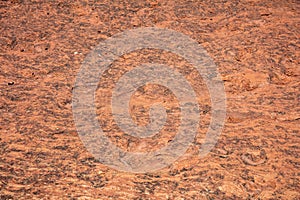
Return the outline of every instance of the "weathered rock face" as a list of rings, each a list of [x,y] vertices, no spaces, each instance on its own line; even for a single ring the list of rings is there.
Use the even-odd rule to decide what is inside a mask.
[[[0,199],[32,199],[36,198],[65,199],[205,199],[299,199],[299,163],[300,77],[299,56],[300,4],[297,0],[278,1],[271,0],[221,1],[217,2],[209,1],[122,1],[118,2],[104,1],[93,3],[89,1],[16,1],[0,1],[0,161]],[[175,96],[168,88],[153,84],[146,85],[135,92],[131,99],[129,107],[134,121],[140,125],[147,125],[149,121],[149,109],[152,104],[161,103],[167,109],[168,119],[164,128],[155,137],[140,139],[125,134],[118,128],[111,114],[110,99],[115,82],[126,72],[144,62],[157,62],[166,64],[182,73],[195,89],[201,112],[201,119],[197,136],[186,153],[172,165],[157,172],[142,174],[134,174],[116,171],[101,164],[86,150],[77,133],[72,114],[72,89],[77,74],[86,55],[100,42],[115,34],[131,28],[150,26],[172,29],[184,33],[200,43],[207,51],[217,65],[225,86],[227,101],[227,119],[222,133],[216,146],[208,156],[200,159],[197,153],[204,139],[211,116],[211,106],[209,93],[200,75],[194,70],[193,66],[180,57],[171,53],[152,49],[136,51],[119,58],[102,76],[96,95],[96,103],[98,120],[112,142],[124,150],[134,152],[143,152],[152,151],[163,147],[176,135],[180,120],[180,108]]]

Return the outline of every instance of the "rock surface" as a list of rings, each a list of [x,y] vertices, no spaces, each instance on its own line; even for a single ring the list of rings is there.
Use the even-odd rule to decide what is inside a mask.
[[[199,1],[110,1],[53,1],[1,0],[0,5],[0,190],[0,199],[201,199],[300,199],[300,157],[299,143],[300,101],[300,48],[299,38],[300,22],[300,3],[296,0],[291,0]],[[124,56],[117,60],[103,76],[96,94],[96,104],[100,123],[109,134],[109,138],[122,149],[129,151],[142,151],[153,150],[163,147],[176,134],[179,116],[178,102],[172,93],[165,88],[155,85],[148,85],[138,90],[132,98],[131,109],[133,118],[140,126],[149,123],[149,105],[160,101],[170,113],[168,124],[156,137],[143,139],[136,138],[123,134],[114,123],[108,106],[114,82],[126,71],[145,61],[152,62],[159,61],[177,68],[191,82],[197,94],[200,107],[202,111],[199,134],[185,155],[172,165],[154,173],[134,174],[113,170],[101,164],[86,150],[77,134],[72,115],[72,88],[83,59],[97,44],[115,34],[128,29],[152,26],[171,29],[184,33],[200,43],[214,60],[224,81],[227,99],[227,121],[216,146],[208,156],[199,159],[197,153],[210,122],[211,108],[208,90],[200,77],[187,62],[175,55],[157,50],[140,50]]]

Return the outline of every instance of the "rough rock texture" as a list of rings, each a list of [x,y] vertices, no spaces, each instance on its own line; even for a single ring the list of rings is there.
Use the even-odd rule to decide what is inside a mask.
[[[299,64],[300,48],[299,38],[300,22],[300,3],[296,0],[276,0],[214,1],[210,0],[188,1],[141,1],[52,1],[0,0],[0,181],[0,199],[195,199],[300,199],[300,152],[299,148],[300,96],[300,68]],[[107,71],[100,83],[96,101],[99,120],[113,142],[126,151],[143,151],[162,147],[176,134],[178,118],[178,103],[171,92],[156,85],[148,85],[136,92],[131,105],[133,119],[139,124],[144,125],[148,123],[148,106],[155,102],[163,102],[166,107],[172,111],[168,128],[154,138],[142,140],[126,136],[114,125],[107,103],[115,80],[119,79],[121,70],[128,70],[143,61],[160,60],[164,63],[175,66],[191,81],[198,95],[199,104],[202,111],[199,134],[185,155],[172,165],[158,172],[143,174],[131,174],[110,169],[94,159],[84,147],[77,133],[73,120],[71,104],[72,100],[72,87],[85,55],[101,41],[125,30],[137,27],[150,27],[153,26],[172,29],[188,35],[200,43],[214,60],[224,81],[227,99],[227,120],[222,134],[216,146],[209,155],[201,159],[196,154],[207,128],[210,118],[209,94],[199,75],[193,73],[191,66],[178,56],[155,50],[145,50],[134,52],[121,58],[111,66],[113,71]]]

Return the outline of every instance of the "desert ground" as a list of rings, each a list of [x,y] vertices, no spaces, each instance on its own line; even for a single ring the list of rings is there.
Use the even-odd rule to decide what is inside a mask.
[[[0,178],[0,199],[186,199],[300,199],[300,136],[300,39],[300,2],[296,0],[215,0],[175,1],[165,0],[105,1],[69,0],[34,1],[28,0],[0,0]],[[132,96],[129,107],[133,120],[139,125],[147,125],[149,121],[149,108],[154,103],[162,103],[168,112],[168,120],[159,134],[149,138],[137,138],[123,133],[116,124],[111,113],[110,101],[115,82],[126,72],[144,62],[160,62],[178,70],[191,84],[196,93],[201,113],[197,135],[185,154],[169,166],[157,171],[144,173],[131,173],[110,168],[99,161],[85,148],[79,136],[74,122],[72,110],[72,92],[77,75],[86,56],[101,42],[123,31],[143,27],[155,27],[169,29],[185,34],[197,42],[204,48],[215,63],[225,87],[226,99],[226,121],[216,145],[209,154],[201,158],[198,153],[211,120],[211,109],[210,94],[201,76],[194,71],[193,66],[177,55],[156,49],[143,49],[122,56],[112,64],[99,81],[95,102],[98,120],[108,138],[121,149],[132,152],[144,152],[161,148],[169,142],[176,134],[180,117],[179,104],[171,90],[159,85],[149,84],[142,87]]]

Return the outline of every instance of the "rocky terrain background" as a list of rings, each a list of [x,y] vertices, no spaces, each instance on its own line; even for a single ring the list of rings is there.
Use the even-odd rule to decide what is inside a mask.
[[[296,0],[232,0],[170,1],[156,0],[117,1],[57,0],[46,1],[12,0],[0,0],[0,185],[0,199],[295,199],[300,199],[300,152],[299,148],[300,98],[299,36],[300,24],[300,2]],[[131,53],[122,57],[112,65],[113,72],[108,71],[99,84],[96,103],[99,120],[113,142],[125,150],[132,151],[160,148],[168,142],[175,134],[178,120],[178,103],[171,92],[156,85],[149,85],[140,89],[132,99],[132,116],[138,124],[148,124],[148,107],[154,102],[164,102],[165,106],[172,111],[169,123],[171,128],[163,130],[158,137],[144,140],[126,137],[115,126],[107,104],[115,80],[119,79],[121,70],[129,70],[140,62],[157,60],[178,68],[191,82],[197,94],[201,111],[201,119],[199,133],[185,155],[172,165],[157,172],[142,174],[134,174],[113,170],[98,162],[84,147],[77,133],[72,114],[72,90],[77,74],[86,55],[100,42],[122,31],[139,27],[151,27],[153,26],[171,29],[186,34],[201,44],[216,63],[225,85],[227,100],[227,119],[222,133],[215,148],[208,156],[200,159],[197,153],[209,122],[211,106],[209,100],[209,94],[199,75],[192,73],[192,67],[182,59],[166,52],[148,49]]]

